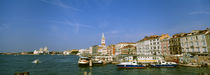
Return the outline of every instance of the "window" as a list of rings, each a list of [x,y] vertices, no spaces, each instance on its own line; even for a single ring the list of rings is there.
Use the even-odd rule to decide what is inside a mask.
[[[193,46],[193,42],[191,42],[191,46]]]
[[[192,41],[192,36],[191,39]]]
[[[188,43],[186,44],[187,46],[188,48]]]
[[[203,41],[203,45],[206,45],[206,43],[207,42]]]
[[[197,51],[200,52],[200,48],[197,48]]]
[[[207,52],[207,49],[205,48],[203,48],[203,52]]]
[[[197,40],[196,44],[197,42],[197,46],[199,46],[199,42]]]
[[[196,36],[196,40],[198,40],[198,36]]]
[[[192,52],[194,52],[194,48],[192,48]]]
[[[202,39],[205,39],[205,37],[206,36],[202,35]]]

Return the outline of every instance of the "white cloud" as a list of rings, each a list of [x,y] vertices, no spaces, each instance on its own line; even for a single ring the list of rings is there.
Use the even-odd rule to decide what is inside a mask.
[[[66,4],[63,4],[65,3],[60,0],[41,0],[42,2],[54,5],[64,8],[69,8],[73,10],[80,11],[80,9],[78,9]]]

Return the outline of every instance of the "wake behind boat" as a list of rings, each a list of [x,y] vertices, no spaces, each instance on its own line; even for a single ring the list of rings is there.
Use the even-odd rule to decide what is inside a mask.
[[[135,61],[131,62],[122,62],[119,64],[117,64],[117,67],[120,68],[145,68],[145,66],[140,64],[136,64],[138,63]]]

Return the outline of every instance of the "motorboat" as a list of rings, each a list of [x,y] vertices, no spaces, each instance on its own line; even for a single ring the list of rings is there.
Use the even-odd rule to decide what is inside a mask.
[[[36,64],[40,63],[39,59],[35,59],[37,60],[32,61],[32,63]]]
[[[89,58],[87,57],[80,57],[78,61],[78,64],[81,65],[88,65],[89,63]]]
[[[120,68],[145,68],[146,66],[145,65],[137,64],[137,62],[135,61],[131,62],[122,62],[119,64],[117,64],[117,67]]]
[[[178,64],[174,62],[168,62],[164,61],[160,61],[155,64],[151,64],[151,67],[174,67],[178,66]]]
[[[103,60],[98,59],[94,59],[96,60],[93,60],[93,64],[103,64]]]

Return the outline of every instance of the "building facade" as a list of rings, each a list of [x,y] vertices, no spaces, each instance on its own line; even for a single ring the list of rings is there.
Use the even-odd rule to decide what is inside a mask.
[[[98,48],[99,46],[98,45],[94,45],[93,47],[92,45],[92,55],[98,55]]]
[[[150,42],[149,37],[145,37],[145,38],[141,40],[136,43],[137,53],[137,55],[152,55],[150,47]]]
[[[148,36],[150,37],[147,36],[141,40],[137,42],[136,46],[137,48],[137,55],[162,55],[161,42],[162,39],[170,37],[167,35],[169,34],[164,34],[160,36],[156,35]]]
[[[107,47],[107,55],[110,56],[114,56],[115,54],[115,45],[110,45],[108,46]]]
[[[208,56],[210,56],[210,29],[206,29],[208,30],[206,34],[206,39],[208,52]]]
[[[182,52],[185,53],[201,54],[206,54],[207,56],[208,52],[208,37],[207,33],[208,35],[208,30],[193,30],[191,33],[187,33],[182,36],[180,40],[181,40],[181,44]]]
[[[40,48],[39,50],[34,50],[33,54],[49,54],[48,47],[45,46],[44,48]]]
[[[125,47],[126,46],[131,45],[136,46],[136,43],[128,42],[122,42],[115,45],[115,55],[120,55],[121,53],[121,48]]]
[[[169,39],[169,46],[170,44],[169,48],[170,50],[170,54],[174,55],[183,53],[180,51],[182,51],[180,42],[180,38],[182,34],[183,34],[185,33],[181,33],[179,34],[175,34],[172,36],[173,37]]]
[[[130,45],[126,45],[128,46],[125,46],[121,48],[121,55],[136,55],[137,51],[136,53],[136,46]]]
[[[170,47],[169,42],[170,36],[167,34],[163,34],[161,38],[160,39],[161,48],[161,52],[163,56],[168,55],[170,55],[170,52],[169,45]]]

